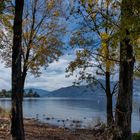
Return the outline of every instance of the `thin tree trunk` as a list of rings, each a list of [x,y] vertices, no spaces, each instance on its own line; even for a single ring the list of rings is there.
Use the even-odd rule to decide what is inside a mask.
[[[107,96],[107,125],[110,126],[114,123],[113,113],[113,109],[112,105],[113,107],[112,99],[112,95],[108,95],[110,96]]]
[[[110,53],[109,46],[110,48],[109,44],[109,40],[107,40],[109,39],[105,40],[106,46],[106,51],[105,49],[106,55],[106,63],[105,61],[106,67],[105,77],[106,83],[106,94],[107,102],[106,106],[107,118],[107,125],[110,126],[113,124],[114,120],[113,114],[113,110],[112,107],[113,109],[112,98],[111,90],[110,81],[110,68],[111,70],[109,57],[110,55]],[[109,4],[107,1],[106,14],[108,17],[109,15]],[[107,27],[105,27],[105,32],[108,36],[109,32],[109,28]],[[107,18],[106,23],[108,26],[108,20]]]
[[[24,93],[25,81],[27,74],[27,66],[26,68],[25,63],[23,67],[22,78],[21,88],[22,96],[22,101],[24,97]]]
[[[112,110],[113,106],[112,101],[112,96],[110,88],[110,73],[108,72],[106,72],[106,91],[107,103],[106,107],[107,113],[107,125],[110,126],[112,125],[114,121],[113,114],[113,108]]]
[[[135,60],[133,56],[133,47],[131,44],[129,37],[129,28],[128,30],[125,26],[126,22],[125,20],[129,18],[132,14],[131,10],[132,10],[131,4],[131,0],[123,0],[122,2],[121,13],[121,21],[122,27],[124,31],[124,37],[120,44],[120,60],[119,85],[119,90],[117,102],[116,107],[116,116],[115,114],[116,119],[116,123],[119,130],[120,136],[120,140],[130,140],[132,139],[131,132],[131,123],[132,107],[133,89],[133,74],[134,64]]]
[[[24,130],[23,119],[22,101],[23,99],[22,83],[21,60],[21,56],[22,50],[21,46],[22,40],[22,18],[23,12],[24,0],[15,0],[15,12],[14,25],[13,30],[14,34],[13,39],[12,58],[12,106],[11,127],[11,131],[12,139],[15,140],[25,140]]]

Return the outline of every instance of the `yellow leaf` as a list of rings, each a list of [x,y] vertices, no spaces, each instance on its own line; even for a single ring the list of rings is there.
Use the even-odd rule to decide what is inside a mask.
[[[53,15],[57,17],[61,14],[57,11],[55,11]]]
[[[104,40],[108,40],[110,36],[108,36],[110,35],[104,32],[102,33],[101,34],[101,39]]]

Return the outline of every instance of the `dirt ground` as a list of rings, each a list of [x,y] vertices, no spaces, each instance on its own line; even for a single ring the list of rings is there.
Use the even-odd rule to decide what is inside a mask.
[[[27,119],[25,121],[24,119],[25,130],[26,140],[106,140],[101,138],[100,137],[101,131],[83,129],[71,130],[66,129],[53,126],[51,126],[47,124],[42,124],[33,120]],[[9,120],[1,119],[0,120],[0,140],[10,140],[10,122]]]

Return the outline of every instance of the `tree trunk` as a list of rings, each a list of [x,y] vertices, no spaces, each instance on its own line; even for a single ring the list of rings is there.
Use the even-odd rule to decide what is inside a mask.
[[[22,79],[21,64],[21,60],[22,46],[21,48],[22,40],[22,18],[23,12],[24,0],[16,0],[15,3],[15,14],[13,30],[14,34],[13,39],[12,58],[12,106],[11,127],[11,131],[12,139],[15,140],[23,140],[25,139],[24,132],[23,117],[22,102],[23,98],[22,83]]]
[[[28,69],[27,68],[25,65],[27,64],[24,62],[23,70],[22,75],[22,85],[21,88],[23,93],[24,91],[25,81],[27,74]]]
[[[107,125],[110,126],[114,123],[113,112],[113,106],[112,99],[112,95],[108,95],[110,96],[107,96]]]
[[[119,88],[119,92],[116,107],[116,122],[118,127],[122,134],[122,140],[127,140],[131,139],[131,120],[132,108],[132,104],[133,86],[133,73],[134,61],[132,47],[131,45],[126,44],[127,50],[127,55],[128,55],[126,59],[122,61],[121,60],[120,67],[120,73]],[[124,47],[121,44],[121,52]],[[121,53],[121,57],[123,55],[125,55]]]
[[[132,14],[131,9],[132,11],[131,5],[131,1],[129,0],[123,0],[122,3],[121,12],[121,17],[122,31],[124,31],[124,37],[121,41],[120,46],[120,60],[119,85],[119,90],[117,102],[116,107],[116,115],[115,113],[116,118],[116,122],[120,135],[120,140],[130,140],[132,139],[131,132],[131,124],[132,106],[133,88],[133,74],[134,64],[135,60],[133,56],[133,48],[131,44],[131,42],[129,38],[129,29],[128,29],[125,27],[126,23],[126,18],[128,19]]]
[[[114,121],[113,116],[113,108],[112,110],[113,106],[112,101],[112,96],[110,88],[110,73],[108,72],[106,72],[106,91],[107,103],[106,107],[107,113],[107,125],[110,126],[112,125]]]

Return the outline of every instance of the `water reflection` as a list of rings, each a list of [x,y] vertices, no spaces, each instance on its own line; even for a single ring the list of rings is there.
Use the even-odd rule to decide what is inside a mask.
[[[105,109],[106,111],[105,105],[106,107],[106,102],[105,97],[99,97],[101,98],[91,99],[87,99],[59,98],[28,98],[24,99],[23,105],[24,113],[24,117],[36,118],[42,121],[52,123],[50,124],[66,125],[69,123],[69,125],[73,121],[78,120],[82,121],[83,125],[86,125],[91,123],[91,121],[95,120],[99,117],[103,120],[107,119],[106,118],[106,114]],[[136,97],[135,99],[134,97],[133,108],[133,119],[132,123],[133,131],[139,131],[140,129],[140,111],[139,113],[140,105],[140,97]],[[1,98],[0,101],[0,106],[7,109],[10,109],[11,103],[10,98]]]

